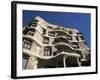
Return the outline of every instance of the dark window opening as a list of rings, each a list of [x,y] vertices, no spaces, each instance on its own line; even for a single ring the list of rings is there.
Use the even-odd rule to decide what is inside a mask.
[[[37,25],[37,23],[34,23],[30,25],[33,27],[36,27]]]
[[[72,34],[72,31],[69,31],[69,34]]]
[[[81,40],[84,40],[84,37],[82,36],[80,36]]]
[[[49,44],[49,38],[48,37],[44,37],[43,40],[44,45],[45,44]]]
[[[43,35],[47,34],[46,33],[46,29],[43,29]]]
[[[37,25],[37,23],[29,23],[28,26],[31,27],[36,27]]]
[[[33,36],[33,33],[29,33],[29,35]]]
[[[43,65],[39,66],[39,68],[56,68],[56,66],[54,65]]]
[[[85,45],[88,45],[86,44],[88,43],[84,42]]]
[[[30,31],[29,30],[28,35],[33,36],[35,32]]]
[[[78,35],[77,37],[76,35],[76,40],[79,41]]]
[[[72,44],[71,42],[71,44],[74,49],[80,48],[79,47],[78,43],[73,42]]]

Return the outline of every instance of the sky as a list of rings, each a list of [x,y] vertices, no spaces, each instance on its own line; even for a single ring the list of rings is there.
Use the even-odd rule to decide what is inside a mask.
[[[33,11],[29,10],[23,10],[23,26],[27,25],[32,19],[33,18],[37,17],[35,16],[40,16],[41,17],[48,22],[52,24],[60,25],[65,27],[68,28],[73,28],[77,29],[84,34],[85,39],[87,43],[87,45],[90,49],[91,45],[91,40],[90,42],[91,36],[90,38],[91,32],[90,33],[91,29],[91,21],[90,23],[91,19],[91,15],[88,13],[80,13],[66,12],[58,12],[44,11],[35,11],[31,10]]]

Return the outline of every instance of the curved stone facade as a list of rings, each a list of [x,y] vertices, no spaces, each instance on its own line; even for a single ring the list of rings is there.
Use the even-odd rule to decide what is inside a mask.
[[[70,28],[66,28],[62,26],[56,25],[51,24],[42,19],[41,17],[37,16],[28,24],[23,28],[23,61],[22,59],[23,65],[23,69],[30,69],[45,68],[49,68],[66,67],[73,67],[86,66],[90,66],[90,49],[88,48],[84,39],[84,35],[77,30],[75,29]]]

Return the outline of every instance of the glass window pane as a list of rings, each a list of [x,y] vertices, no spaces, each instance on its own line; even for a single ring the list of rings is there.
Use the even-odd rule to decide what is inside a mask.
[[[28,60],[28,58],[23,57],[22,60],[22,69],[26,69],[27,64]]]

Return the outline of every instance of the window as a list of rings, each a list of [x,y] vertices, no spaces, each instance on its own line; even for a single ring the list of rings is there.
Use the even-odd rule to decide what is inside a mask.
[[[49,44],[49,38],[48,37],[44,37],[43,40],[44,45],[45,44]]]
[[[29,30],[28,35],[33,36],[34,34],[34,32],[30,31]]]
[[[71,43],[73,48],[75,49],[79,48],[79,47],[78,43],[72,42],[74,43]]]
[[[43,29],[43,35],[46,34],[46,29]]]
[[[30,51],[31,47],[31,42],[30,42],[26,40],[24,40],[23,43],[23,48],[29,49]]]
[[[36,27],[37,25],[37,23],[32,23],[31,25],[32,27]]]
[[[29,56],[24,54],[22,60],[22,69],[26,69],[29,58]]]
[[[72,40],[72,37],[70,36],[66,36],[66,39],[71,40]]]
[[[69,31],[69,34],[72,34],[72,31]]]
[[[79,41],[78,35],[77,37],[76,35],[76,40]]]
[[[79,39],[84,40],[84,37],[82,36],[79,37],[81,38]]]
[[[29,23],[28,26],[31,27],[36,27],[37,25],[37,23]]]
[[[44,56],[51,56],[52,51],[51,47],[45,47],[44,50]]]

